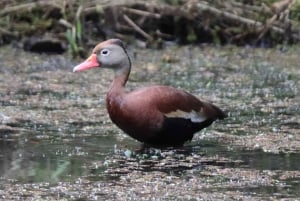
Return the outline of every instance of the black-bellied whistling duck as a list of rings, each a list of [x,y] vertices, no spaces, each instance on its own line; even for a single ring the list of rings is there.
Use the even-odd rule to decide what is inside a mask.
[[[184,142],[192,139],[194,133],[208,126],[217,119],[222,119],[226,117],[225,113],[215,105],[200,100],[194,96],[182,90],[167,86],[153,86],[141,88],[130,92],[126,92],[125,87],[131,68],[131,62],[121,40],[117,39],[110,39],[100,43],[94,48],[90,57],[82,63],[73,68],[74,73],[75,72],[97,67],[109,68],[114,70],[114,79],[107,94],[106,101],[106,106],[110,117],[113,122],[127,134],[146,145],[157,147],[178,146],[182,146]]]

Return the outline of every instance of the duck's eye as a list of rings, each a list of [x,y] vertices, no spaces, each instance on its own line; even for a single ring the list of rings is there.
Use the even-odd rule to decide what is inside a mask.
[[[107,56],[110,54],[110,50],[106,49],[103,49],[103,51],[102,49],[100,53],[102,54],[100,55]]]

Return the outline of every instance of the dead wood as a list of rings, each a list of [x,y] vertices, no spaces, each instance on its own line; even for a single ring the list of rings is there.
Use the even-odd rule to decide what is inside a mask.
[[[18,14],[26,12],[29,12],[36,8],[41,8],[39,9],[48,8],[53,8],[60,9],[61,7],[51,2],[47,1],[37,1],[39,2],[27,3],[14,6],[9,6],[0,11],[0,16],[1,16],[18,13]]]
[[[126,22],[132,27],[134,27],[132,28],[143,36],[148,40],[152,41],[153,39],[150,35],[145,32],[135,23],[125,14],[124,13],[123,17]]]
[[[84,2],[80,4],[75,1],[50,1],[38,0],[38,1],[16,5],[6,5],[0,12],[0,37],[2,42],[7,38],[14,38],[25,37],[35,35],[44,36],[47,32],[51,32],[58,36],[60,40],[64,40],[61,36],[66,35],[66,32],[71,30],[72,35],[65,38],[72,41],[74,47],[84,44],[90,44],[90,41],[96,41],[111,37],[122,37],[124,40],[127,37],[134,37],[147,42],[151,42],[167,40],[177,41],[181,43],[192,42],[206,42],[204,43],[216,42],[223,44],[232,43],[240,45],[250,44],[257,45],[262,41],[267,41],[271,45],[275,45],[287,41],[294,43],[300,41],[300,24],[299,19],[290,19],[290,11],[293,5],[296,4],[294,0],[280,0],[268,5],[262,2],[254,5],[235,0],[225,1],[215,1],[187,0],[180,4],[167,4],[157,0],[147,1],[128,1],[131,3],[122,3],[114,4],[107,1],[100,1],[96,0]],[[44,15],[36,16],[36,19],[32,19],[32,11],[40,11]],[[19,27],[26,27],[26,23],[30,29],[16,28]],[[10,23],[7,23],[6,19],[11,19]],[[6,18],[9,14],[10,18]]]

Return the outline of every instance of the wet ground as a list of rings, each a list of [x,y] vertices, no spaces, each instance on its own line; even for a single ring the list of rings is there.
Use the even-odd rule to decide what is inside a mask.
[[[136,49],[129,47],[129,52],[134,64],[128,88],[132,89],[141,86],[159,83],[185,89],[199,97],[211,101],[228,112],[229,116],[226,120],[217,122],[210,127],[198,133],[191,142],[181,149],[158,150],[152,149],[144,153],[135,153],[140,147],[140,143],[128,137],[111,123],[105,110],[105,94],[112,77],[112,72],[104,69],[97,69],[75,74],[71,72],[74,65],[78,62],[65,55],[43,55],[27,53],[17,49],[6,47],[0,48],[0,200],[201,200],[291,200],[300,199],[300,105],[299,87],[300,69],[299,64],[300,47],[288,47],[283,51],[276,49],[262,49],[227,47],[171,46],[162,50]]]

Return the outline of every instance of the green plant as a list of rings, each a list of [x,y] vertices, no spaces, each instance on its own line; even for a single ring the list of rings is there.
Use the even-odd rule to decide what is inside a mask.
[[[82,8],[80,5],[77,11],[75,19],[75,24],[68,28],[66,32],[66,38],[70,46],[70,50],[73,56],[75,57],[79,56],[83,56],[82,39],[83,41],[82,32],[82,23],[80,19],[80,15]]]

